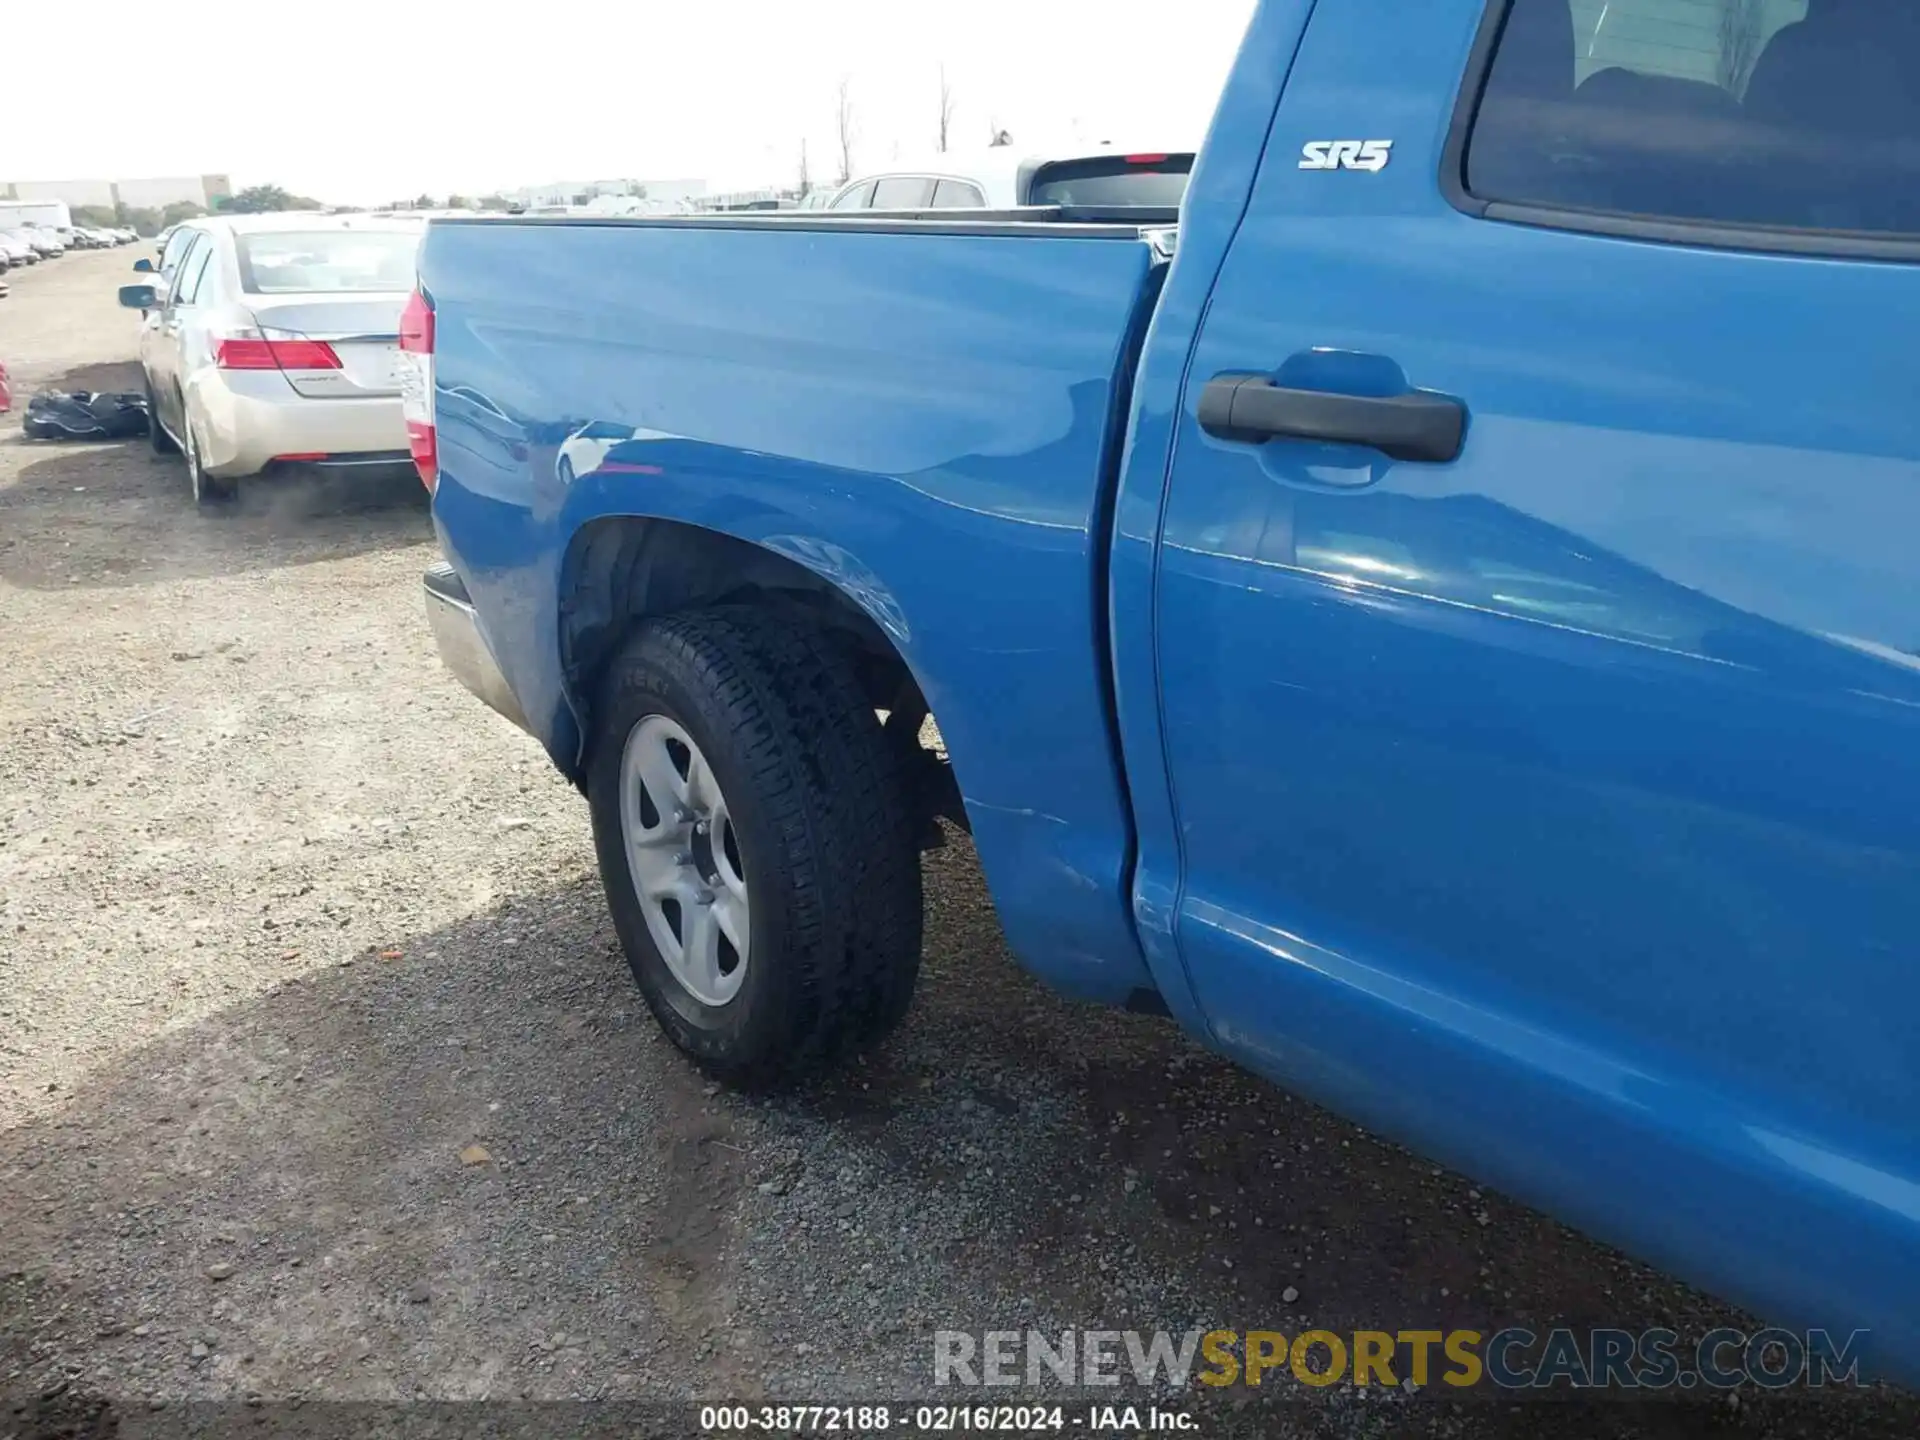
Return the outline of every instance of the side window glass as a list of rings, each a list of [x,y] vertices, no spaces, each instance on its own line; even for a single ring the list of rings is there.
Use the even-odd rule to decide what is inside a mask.
[[[867,208],[873,194],[874,186],[872,182],[868,182],[847,192],[836,199],[831,208],[841,210]]]
[[[197,239],[201,231],[181,230],[170,237],[161,257],[158,267],[159,273],[164,277],[169,277],[176,272],[179,264],[193,240]]]
[[[898,210],[927,208],[931,201],[933,183],[926,177],[896,176],[880,179],[876,184],[872,205],[875,209]]]
[[[214,243],[208,238],[195,248],[190,258],[180,271],[181,283],[176,289],[174,303],[190,305],[197,302],[205,285],[205,281],[215,249]]]
[[[1920,236],[1920,5],[1863,3],[1859,0],[1513,0],[1495,51],[1466,151],[1466,189],[1482,200],[1668,220],[1795,230]]]
[[[943,178],[936,183],[932,201],[932,208],[980,208],[985,206],[984,194],[971,183]]]
[[[186,268],[204,251],[207,243],[201,232],[196,231],[189,234],[186,242],[174,257],[172,267],[167,269],[163,256],[162,279],[166,286],[168,303],[179,303],[184,290],[184,282],[187,272]]]

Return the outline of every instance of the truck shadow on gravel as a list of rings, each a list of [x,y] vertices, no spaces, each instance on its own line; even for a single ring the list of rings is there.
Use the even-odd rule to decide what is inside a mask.
[[[37,589],[107,588],[271,570],[423,543],[432,537],[425,491],[415,482],[291,475],[244,483],[237,501],[204,514],[192,502],[183,465],[176,457],[154,455],[144,440],[93,443],[29,442],[15,432],[0,442],[0,473],[18,471],[11,484],[0,483],[0,581]]]
[[[810,1403],[929,1395],[933,1330],[941,1328],[1455,1328],[1666,1325],[1692,1338],[1734,1318],[1721,1306],[1211,1058],[1163,1023],[1060,1002],[1010,963],[965,843],[930,857],[927,971],[914,1016],[890,1044],[810,1093],[750,1101],[708,1084],[658,1036],[624,970],[596,882],[585,880],[302,974],[330,937],[283,927],[259,942],[285,962],[284,984],[129,1054],[113,1072],[0,1138],[0,1379],[77,1395],[360,1399],[669,1396]],[[1181,1401],[1211,1416],[1202,1434],[1905,1436],[1920,1432],[1920,1404],[1884,1390],[1810,1399],[1537,1405],[1282,1384]],[[1144,1403],[1132,1388],[1091,1398]]]

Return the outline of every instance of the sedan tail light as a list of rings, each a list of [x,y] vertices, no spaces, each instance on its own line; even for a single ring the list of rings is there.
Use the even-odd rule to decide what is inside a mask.
[[[430,494],[437,486],[437,440],[434,411],[434,371],[435,315],[426,293],[416,290],[407,300],[400,323],[399,348],[401,353],[400,386],[410,453],[423,482]]]
[[[218,340],[215,353],[216,365],[223,370],[338,370],[343,367],[340,358],[331,345],[325,342],[300,338],[270,336],[262,331],[227,336]]]

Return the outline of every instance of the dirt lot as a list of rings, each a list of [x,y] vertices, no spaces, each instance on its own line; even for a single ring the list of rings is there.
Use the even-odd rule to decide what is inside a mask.
[[[593,874],[585,808],[531,742],[475,704],[440,671],[422,620],[416,577],[435,554],[421,496],[276,489],[215,520],[193,513],[181,467],[138,444],[51,447],[21,440],[17,413],[35,384],[133,387],[134,320],[113,303],[133,253],[122,249],[17,271],[0,330],[19,400],[0,430],[0,1365],[0,1436],[111,1398],[116,1416],[192,1400],[837,1399],[925,1395],[935,1328],[1413,1328],[1667,1325],[1692,1337],[1731,1318],[1713,1302],[1211,1059],[1160,1022],[1090,1011],[1054,1000],[1014,968],[964,842],[931,857],[926,980],[905,1033],[846,1078],[807,1098],[751,1103],[708,1087],[657,1035],[625,973]],[[1215,1433],[1914,1435],[1920,1406],[1894,1395],[1540,1406],[1294,1385],[1188,1399]]]

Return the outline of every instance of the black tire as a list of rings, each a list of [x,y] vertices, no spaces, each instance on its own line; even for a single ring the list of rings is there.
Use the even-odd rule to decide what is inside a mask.
[[[185,445],[184,459],[187,466],[190,492],[198,508],[203,511],[222,509],[236,497],[237,483],[231,479],[214,477],[206,473],[198,452],[198,446],[193,437],[191,417],[182,398],[180,409]]]
[[[152,453],[163,456],[177,453],[177,447],[162,425],[151,383],[143,374],[143,384],[149,419],[148,437]]]
[[[641,991],[668,1038],[706,1071],[732,1084],[759,1087],[795,1079],[887,1034],[906,1013],[917,977],[923,924],[919,854],[899,765],[845,655],[820,633],[771,613],[717,608],[643,622],[608,667],[593,718],[587,784],[600,871],[616,928]],[[675,978],[653,941],[628,867],[618,790],[628,734],[649,715],[662,715],[682,726],[707,759],[726,801],[740,844],[750,912],[749,970],[734,998],[717,1007],[701,1002]]]

